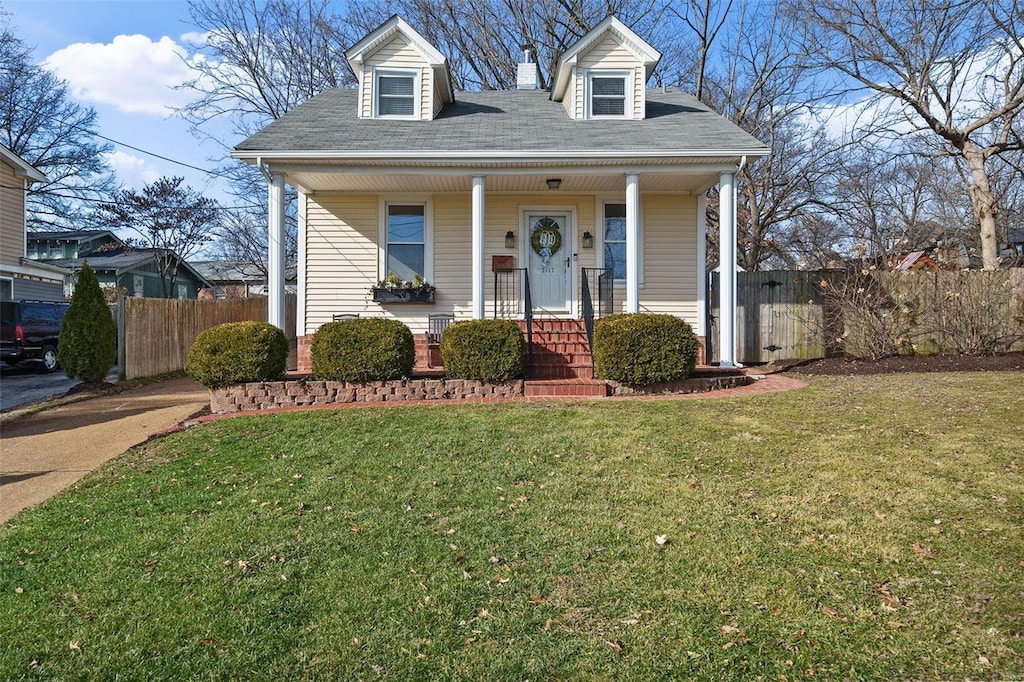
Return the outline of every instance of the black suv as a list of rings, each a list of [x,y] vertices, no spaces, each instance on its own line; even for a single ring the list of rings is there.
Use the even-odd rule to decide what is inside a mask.
[[[57,349],[58,337],[62,321],[69,307],[67,303],[21,300],[23,301],[0,301],[0,359],[9,364],[16,364],[24,360],[36,359],[42,361],[41,369],[46,372],[53,372],[57,367]]]

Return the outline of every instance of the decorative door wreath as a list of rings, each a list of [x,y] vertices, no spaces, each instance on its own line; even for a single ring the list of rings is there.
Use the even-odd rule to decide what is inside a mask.
[[[562,243],[562,237],[558,222],[551,218],[545,217],[537,220],[534,225],[531,235],[531,248],[542,258],[542,267],[547,267],[549,259],[560,250]]]

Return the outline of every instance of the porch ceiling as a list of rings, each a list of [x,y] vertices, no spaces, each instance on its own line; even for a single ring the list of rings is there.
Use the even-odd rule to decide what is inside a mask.
[[[382,193],[421,192],[425,193],[470,192],[472,188],[472,175],[428,173],[418,174],[402,174],[398,173],[376,174],[349,172],[321,172],[305,169],[287,173],[287,182],[308,192],[328,192],[333,191]],[[564,194],[595,193],[621,193],[625,191],[625,177],[623,173],[605,174],[575,174],[556,169],[538,174],[527,174],[486,175],[486,192]],[[719,173],[715,171],[697,172],[640,172],[640,187],[642,192],[682,192],[691,193],[704,192],[719,181]],[[546,183],[549,178],[561,178],[559,190],[549,190]]]

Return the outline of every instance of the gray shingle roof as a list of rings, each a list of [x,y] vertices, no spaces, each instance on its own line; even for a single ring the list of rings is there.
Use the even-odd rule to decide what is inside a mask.
[[[91,239],[107,235],[118,239],[117,235],[108,230],[78,230],[76,231],[33,231],[27,232],[26,237],[29,241],[52,240],[59,240],[78,241]]]
[[[360,119],[357,115],[357,91],[336,89],[323,92],[239,144],[235,154],[250,156],[257,152],[381,152],[382,158],[399,151],[446,152],[496,151],[633,152],[642,157],[645,152],[677,151],[683,154],[726,152],[761,154],[768,152],[760,142],[691,96],[675,88],[647,90],[647,118],[637,121],[613,120],[572,120],[559,102],[550,101],[548,92],[537,90],[472,92],[457,93],[455,104],[446,107],[434,121],[411,121],[380,119]]]

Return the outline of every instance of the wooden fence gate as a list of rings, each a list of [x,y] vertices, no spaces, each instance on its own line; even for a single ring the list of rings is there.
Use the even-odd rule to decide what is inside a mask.
[[[842,336],[852,331],[853,320],[843,319],[834,303],[830,305],[822,284],[851,274],[843,271],[777,271],[737,272],[737,318],[735,327],[737,342],[737,360],[742,363],[762,363],[780,359],[812,359],[842,352]],[[872,278],[897,278],[900,297],[912,302],[918,320],[909,333],[919,341],[918,352],[957,352],[950,340],[950,318],[963,313],[954,300],[969,295],[993,312],[1007,337],[1019,335],[1024,323],[1024,268],[995,271],[870,272]],[[709,273],[708,292],[709,315],[708,328],[709,361],[716,362],[721,358],[718,351],[720,285],[718,272]]]

